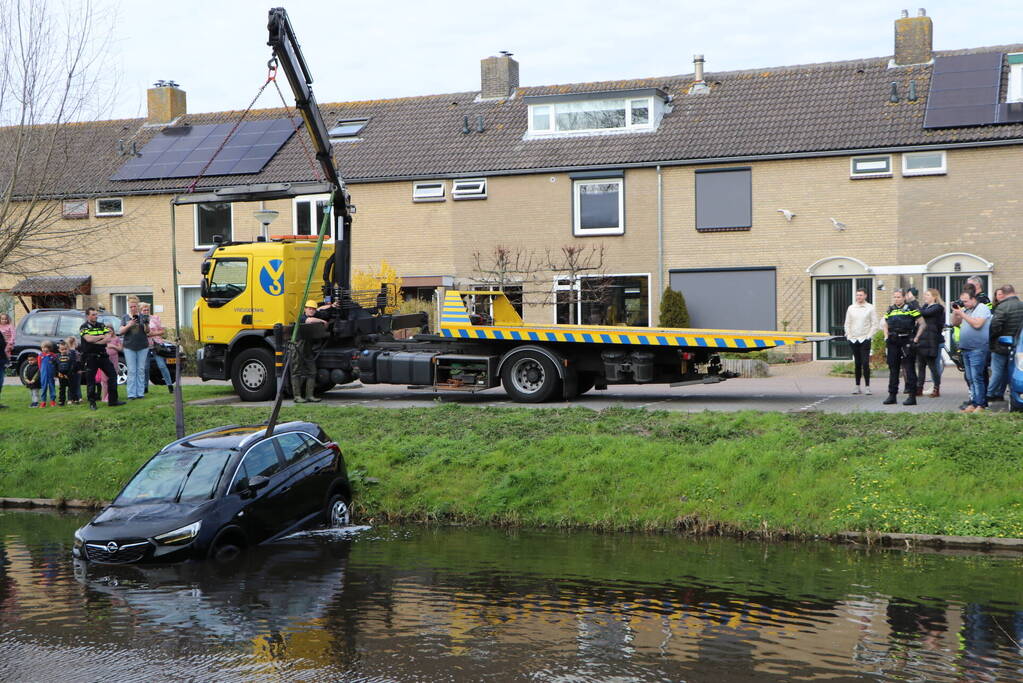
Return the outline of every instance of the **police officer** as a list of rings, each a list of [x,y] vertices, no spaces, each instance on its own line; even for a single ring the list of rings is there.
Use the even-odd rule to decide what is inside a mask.
[[[97,410],[96,403],[102,393],[96,382],[96,371],[101,370],[107,378],[108,405],[112,407],[121,406],[126,403],[118,400],[117,389],[117,373],[107,354],[106,345],[115,335],[111,328],[98,320],[97,308],[91,307],[86,310],[86,322],[80,326],[81,352],[86,373],[87,387],[87,395],[90,409]]]
[[[888,397],[882,403],[886,405],[891,405],[897,402],[900,375],[902,367],[906,367],[906,388],[909,395],[902,405],[916,405],[915,387],[916,381],[915,357],[917,344],[921,335],[925,330],[925,325],[918,306],[915,302],[906,302],[903,290],[897,289],[892,292],[893,303],[886,311],[882,325],[886,338],[886,352],[889,369],[889,378]]]
[[[295,403],[316,402],[322,400],[314,395],[316,374],[315,353],[311,342],[303,337],[303,332],[300,328],[296,341],[292,347],[292,354],[290,370],[293,398]],[[323,315],[314,300],[308,300],[305,304],[304,311],[299,317],[298,324],[327,324],[326,316]]]

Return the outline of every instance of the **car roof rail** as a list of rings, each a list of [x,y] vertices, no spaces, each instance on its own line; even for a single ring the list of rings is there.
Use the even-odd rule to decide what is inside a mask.
[[[244,426],[242,425],[224,425],[188,435],[180,439],[174,441],[164,446],[161,450],[161,452],[171,449],[172,447],[180,445],[194,438],[219,432],[225,430],[234,429]]]

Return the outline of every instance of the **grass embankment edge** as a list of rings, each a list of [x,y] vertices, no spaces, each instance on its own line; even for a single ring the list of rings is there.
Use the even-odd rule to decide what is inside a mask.
[[[791,415],[776,413],[685,413],[632,410],[493,408],[447,405],[399,410],[322,405],[283,408],[282,418],[318,421],[343,447],[355,489],[355,509],[362,519],[380,522],[406,521],[481,525],[663,531],[769,537],[834,537],[843,532],[1023,538],[1023,455],[1018,434],[1021,421],[1016,415]],[[141,463],[175,435],[169,395],[156,395],[117,409],[32,409],[17,407],[16,387],[2,394],[14,406],[0,413],[0,496],[95,501],[109,500]],[[186,419],[189,432],[220,425],[258,422],[266,418],[266,409],[229,406],[187,406]],[[188,399],[212,397],[224,388],[185,387]]]

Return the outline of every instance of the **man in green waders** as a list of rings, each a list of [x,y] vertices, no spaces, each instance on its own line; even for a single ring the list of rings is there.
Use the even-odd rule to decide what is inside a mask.
[[[322,401],[314,395],[316,376],[315,355],[312,343],[304,338],[301,328],[291,350],[292,355],[290,367],[290,371],[293,399],[295,403],[314,402]],[[305,304],[304,310],[298,320],[298,325],[313,324],[327,324],[327,320],[320,316],[320,310],[314,300],[308,300]]]

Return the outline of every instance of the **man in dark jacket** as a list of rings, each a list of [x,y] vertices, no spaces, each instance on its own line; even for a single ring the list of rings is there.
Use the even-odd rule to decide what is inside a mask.
[[[1008,379],[1012,347],[998,342],[999,337],[1009,336],[1015,339],[1023,328],[1023,304],[1018,297],[1012,285],[1004,285],[996,291],[996,298],[999,302],[994,309],[990,328],[991,366],[991,377],[988,387],[988,401],[1003,401]]]

